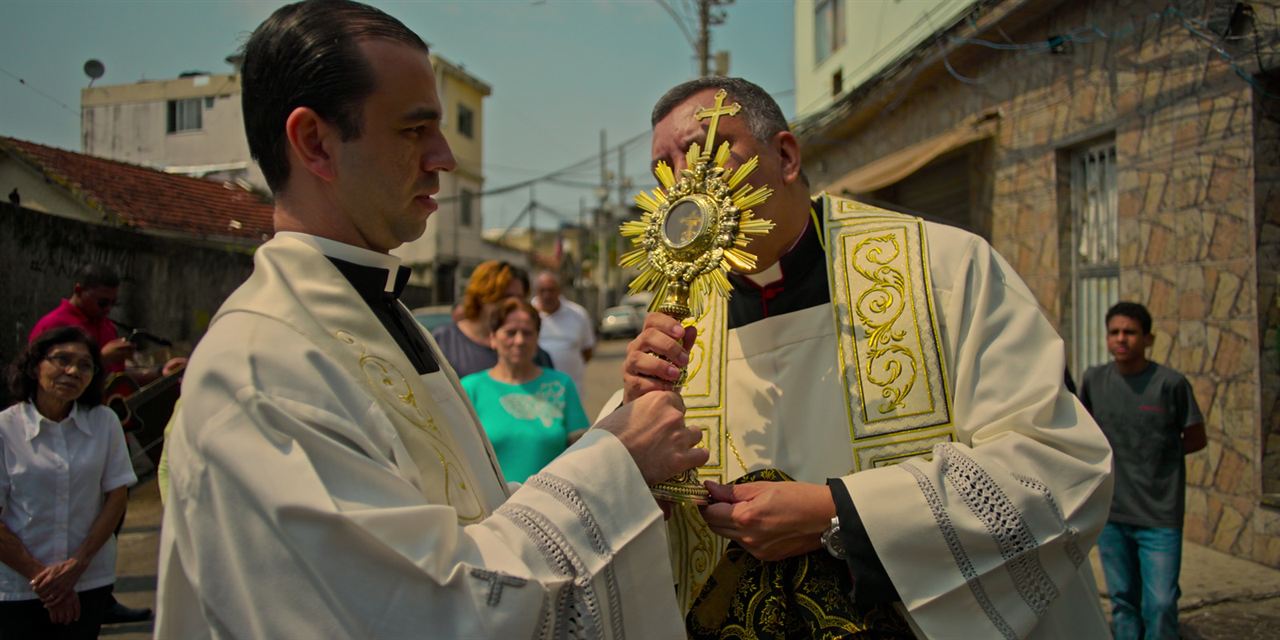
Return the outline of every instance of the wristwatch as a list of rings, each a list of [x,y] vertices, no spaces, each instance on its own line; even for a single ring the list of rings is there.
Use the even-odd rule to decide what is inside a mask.
[[[821,536],[821,542],[829,554],[838,559],[843,560],[847,560],[848,556],[844,541],[840,534],[840,524],[838,516],[831,518],[830,526],[825,530]]]

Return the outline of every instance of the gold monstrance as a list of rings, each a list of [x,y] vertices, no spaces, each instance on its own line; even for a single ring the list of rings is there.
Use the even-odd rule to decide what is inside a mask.
[[[644,213],[640,219],[625,222],[621,227],[622,236],[630,238],[634,248],[619,258],[622,267],[637,267],[642,272],[629,285],[630,292],[651,291],[655,294],[650,310],[665,313],[689,326],[705,312],[709,295],[730,296],[729,270],[749,271],[755,268],[756,256],[744,250],[753,236],[766,234],[773,226],[772,221],[754,218],[752,208],[765,202],[773,190],[767,187],[757,188],[743,182],[758,165],[758,155],[730,172],[724,167],[730,155],[730,143],[724,140],[711,158],[719,117],[736,115],[741,109],[741,104],[723,105],[727,92],[722,89],[716,93],[714,107],[696,109],[694,119],[710,119],[704,148],[694,141],[686,152],[686,167],[677,181],[670,166],[660,161],[653,172],[661,185],[650,194],[641,191],[634,199]],[[708,493],[698,480],[697,469],[692,469],[679,476],[651,486],[652,493],[661,500],[705,505]],[[685,382],[687,371],[682,369],[677,388]]]

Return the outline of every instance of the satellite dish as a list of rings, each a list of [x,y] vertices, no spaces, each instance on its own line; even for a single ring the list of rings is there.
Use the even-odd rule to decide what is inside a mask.
[[[90,79],[90,86],[92,86],[93,82],[104,75],[105,71],[105,65],[100,61],[96,59],[89,59],[84,64],[83,68],[84,72]]]

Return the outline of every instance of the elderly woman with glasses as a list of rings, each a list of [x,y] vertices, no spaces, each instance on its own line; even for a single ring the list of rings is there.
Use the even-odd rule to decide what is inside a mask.
[[[8,371],[10,392],[18,401],[0,414],[0,638],[96,638],[115,579],[116,548],[112,532],[124,512],[128,487],[136,482],[118,417],[102,403],[103,368],[98,346],[78,327],[59,327],[40,334],[15,360]]]

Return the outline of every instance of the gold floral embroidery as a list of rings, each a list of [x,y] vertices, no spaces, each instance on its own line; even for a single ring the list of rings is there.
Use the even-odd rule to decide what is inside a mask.
[[[833,314],[837,335],[837,355],[854,455],[854,472],[891,463],[928,452],[930,444],[954,439],[948,376],[930,280],[927,239],[923,220],[852,201],[823,196]]]
[[[391,400],[385,404],[390,406],[402,417],[428,437],[428,443],[439,463],[443,474],[444,500],[457,511],[459,521],[474,522],[484,518],[482,503],[475,491],[468,483],[466,469],[451,446],[448,435],[442,431],[433,416],[421,407],[413,388],[407,377],[389,360],[369,353],[365,345],[349,332],[338,330],[333,336],[359,353],[358,364],[372,390]]]
[[[866,380],[881,388],[881,396],[887,400],[879,406],[879,412],[886,414],[905,406],[904,399],[914,386],[917,375],[914,353],[902,344],[907,331],[894,328],[905,307],[906,287],[904,275],[891,264],[901,253],[897,238],[893,234],[866,238],[855,246],[851,267],[872,284],[858,296],[855,310],[868,333],[867,358],[865,368]],[[910,372],[902,384],[894,386],[902,376],[904,364]]]

